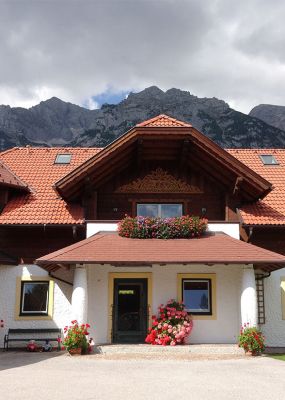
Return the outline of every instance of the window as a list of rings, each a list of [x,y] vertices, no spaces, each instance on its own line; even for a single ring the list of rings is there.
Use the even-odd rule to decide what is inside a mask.
[[[22,281],[21,290],[21,296],[20,315],[48,315],[49,297],[49,281],[42,282],[28,281]]]
[[[27,275],[17,277],[16,284],[15,314],[15,320],[52,320],[53,316],[54,296],[54,280],[47,276],[33,276]]]
[[[211,279],[182,279],[182,289],[183,301],[186,307],[186,309],[189,313],[199,315],[211,315]]]
[[[279,164],[277,160],[273,155],[267,154],[265,155],[260,155],[260,157],[264,165],[277,165]]]
[[[137,204],[137,214],[138,216],[149,217],[157,217],[166,218],[177,217],[182,216],[183,210],[182,204],[150,204],[144,203],[146,204]]]
[[[210,273],[201,274],[193,273],[184,273],[182,274],[177,274],[178,282],[178,299],[182,301],[185,305],[186,310],[193,316],[193,319],[216,320],[216,274]]]
[[[71,158],[71,154],[57,154],[55,161],[55,164],[70,164]]]

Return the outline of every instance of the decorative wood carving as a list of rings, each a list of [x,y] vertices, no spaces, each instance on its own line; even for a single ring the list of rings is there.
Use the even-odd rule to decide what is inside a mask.
[[[183,180],[176,178],[161,168],[157,168],[144,177],[143,178],[139,178],[131,182],[120,187],[115,191],[118,193],[202,193],[203,191],[198,186],[189,184]]]

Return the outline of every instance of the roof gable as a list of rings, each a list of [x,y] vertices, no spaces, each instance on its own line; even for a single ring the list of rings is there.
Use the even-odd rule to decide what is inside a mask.
[[[118,172],[120,164],[125,169],[127,165],[126,158],[139,151],[139,147],[141,142],[151,141],[159,147],[168,143],[172,144],[176,141],[184,142],[186,152],[180,156],[186,158],[186,162],[192,162],[199,167],[204,168],[208,165],[207,174],[215,174],[217,179],[223,179],[227,181],[227,185],[235,186],[235,181],[239,179],[241,190],[248,201],[254,201],[265,196],[271,189],[271,183],[266,180],[212,141],[196,129],[189,125],[164,115],[160,116],[139,124],[135,127],[106,147],[102,151],[91,158],[55,183],[55,188],[61,196],[67,199],[73,199],[81,193],[87,180],[96,185],[100,176]],[[187,154],[189,148],[195,149],[196,153]],[[198,151],[200,155],[204,155],[201,160],[197,155]],[[168,121],[165,126],[155,124],[166,123],[163,121]]]
[[[136,125],[136,127],[191,127],[192,125],[176,119],[164,114],[159,115]]]
[[[21,180],[5,163],[0,161],[0,186],[8,187],[17,189],[22,190],[27,192],[30,190],[29,189],[28,185]]]

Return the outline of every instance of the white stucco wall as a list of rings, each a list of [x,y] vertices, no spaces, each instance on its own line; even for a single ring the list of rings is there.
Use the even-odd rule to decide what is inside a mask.
[[[4,328],[0,328],[0,348],[3,347],[4,334],[7,333],[8,328],[52,328],[63,327],[69,323],[71,319],[71,302],[72,286],[56,280],[54,278],[54,299],[53,320],[40,320],[36,318],[32,320],[15,320],[16,288],[17,277],[30,275],[38,277],[49,275],[46,271],[35,265],[21,265],[17,266],[0,266],[0,319],[4,319]],[[68,277],[61,273],[63,279]],[[11,343],[11,347],[16,345]]]
[[[282,319],[281,292],[281,280],[282,276],[285,280],[285,268],[272,272],[270,277],[264,280],[265,298],[265,315],[266,321],[264,325],[261,325],[262,332],[263,332],[266,338],[266,344],[269,346],[278,346],[285,347],[285,320]]]
[[[108,339],[108,272],[151,272],[153,276],[153,308],[152,313],[155,314],[159,305],[166,302],[171,298],[177,298],[177,273],[216,273],[217,293],[217,320],[195,320],[193,330],[190,339],[190,343],[236,343],[240,327],[240,299],[241,279],[242,267],[237,265],[207,267],[202,265],[192,266],[181,266],[177,265],[161,266],[156,265],[151,268],[117,268],[105,265],[88,265],[88,290],[89,294],[88,305],[88,319],[91,326],[91,333],[97,343],[106,343]]]
[[[240,227],[239,223],[211,223],[211,221],[208,225],[208,231],[213,232],[222,232],[234,238],[239,240],[240,238]]]
[[[86,223],[86,236],[87,238],[101,231],[117,231],[117,223],[111,223],[105,222],[107,223],[96,222]]]
[[[217,289],[217,320],[194,320],[194,327],[190,339],[190,343],[236,343],[240,325],[240,302],[242,266],[233,265],[225,266],[205,266],[201,265],[181,266],[177,265],[165,266],[155,265],[151,268],[141,267],[133,268],[117,268],[107,265],[89,265],[87,269],[88,281],[88,321],[91,325],[91,334],[95,339],[97,343],[106,343],[108,339],[108,272],[151,272],[153,284],[153,305],[152,314],[156,313],[158,305],[165,302],[170,298],[177,298],[177,273],[216,273]],[[55,279],[53,320],[15,320],[16,284],[17,277],[29,274],[36,276],[47,276],[47,272],[34,265],[22,265],[20,266],[0,266],[0,319],[4,320],[5,327],[0,329],[0,347],[2,347],[4,335],[8,328],[49,327],[63,327],[71,322],[72,316],[71,304],[72,286],[59,281]],[[285,268],[272,273],[271,277],[265,280],[265,301],[266,323],[261,326],[268,346],[285,346],[285,322],[282,318],[280,277],[285,277]],[[63,279],[72,280],[72,273],[62,271],[58,273]]]

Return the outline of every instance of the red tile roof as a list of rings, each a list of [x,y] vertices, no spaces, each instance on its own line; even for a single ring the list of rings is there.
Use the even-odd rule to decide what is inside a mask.
[[[252,204],[247,205],[242,207],[241,212],[241,216],[244,223],[250,225],[285,225],[285,149],[228,149],[229,153],[245,164],[264,178],[272,183],[274,188],[264,199]],[[274,156],[280,164],[276,165],[264,165],[259,156],[268,154],[275,155]]]
[[[2,162],[0,162],[0,186],[5,186],[23,190],[25,191],[29,191],[27,184],[22,181],[16,174],[9,169],[9,167]]]
[[[79,224],[83,222],[83,211],[81,206],[76,204],[67,204],[58,194],[53,188],[53,184],[59,179],[101,150],[98,148],[30,148],[14,148],[0,153],[0,162],[2,162],[30,187],[32,193],[16,195],[10,200],[0,215],[0,224]],[[54,164],[56,155],[68,153],[72,155],[70,164]]]
[[[176,119],[163,114],[159,115],[136,125],[136,127],[192,127],[192,125]]]
[[[243,242],[221,233],[209,234],[196,239],[171,239],[167,240],[159,239],[133,239],[121,237],[116,233],[102,232],[36,260],[37,265],[45,265],[71,263],[108,263],[117,265],[122,264],[141,265],[145,264],[162,263],[174,264],[179,263],[195,264],[199,263],[222,264],[250,264],[261,265],[266,264],[266,268],[276,269],[285,265],[285,256],[267,250],[248,243]]]

